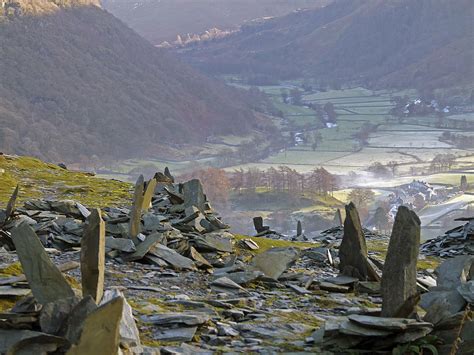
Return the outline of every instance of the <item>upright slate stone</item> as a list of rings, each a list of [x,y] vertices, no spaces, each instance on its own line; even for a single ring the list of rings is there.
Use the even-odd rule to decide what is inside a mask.
[[[153,178],[147,182],[144,193],[142,207],[142,211],[147,211],[150,209],[151,205],[152,199],[154,195],[157,184],[157,179]]]
[[[341,273],[347,276],[355,277],[363,281],[379,281],[379,277],[367,259],[367,250],[366,243],[358,212],[354,204],[352,202],[345,207],[346,211],[346,218],[344,222],[344,235],[339,250],[339,255],[340,261],[339,268]]]
[[[204,194],[202,185],[199,179],[193,179],[183,184],[184,206],[185,209],[189,207],[194,206],[198,208],[203,213],[206,209],[206,197]]]
[[[12,230],[12,239],[14,244],[25,275],[34,296],[39,304],[45,304],[51,302],[55,302],[63,298],[73,297],[74,293],[71,287],[56,266],[52,263],[39,239],[32,228],[25,222]]]
[[[132,208],[130,216],[129,229],[129,236],[132,240],[137,237],[141,230],[141,216],[144,199],[144,179],[143,175],[140,175],[136,183],[134,192]]]
[[[8,202],[5,213],[6,215],[6,221],[7,221],[11,218],[14,211],[15,211],[16,201],[18,196],[19,190],[19,185],[17,185],[15,189]]]
[[[389,317],[409,317],[414,313],[415,307],[418,302],[419,298],[416,281],[416,268],[418,257],[420,241],[420,221],[416,213],[404,206],[400,206],[397,213],[391,235],[384,267],[381,288],[381,292],[383,300],[382,307],[382,316]]]
[[[298,220],[297,223],[297,230],[296,234],[297,236],[301,236],[303,233],[302,224],[300,220]]]
[[[164,171],[164,175],[170,179],[173,184],[175,181],[174,177],[172,176],[168,167],[165,167]]]
[[[254,227],[257,233],[258,234],[263,232],[267,230],[269,230],[269,228],[268,226],[264,226],[263,222],[263,218],[260,216],[256,217],[254,217],[253,220]]]
[[[123,297],[117,297],[99,308],[88,315],[84,322],[79,340],[77,344],[73,344],[66,354],[71,355],[96,354],[117,354],[119,350],[120,339],[119,334],[124,302]]]
[[[99,209],[93,209],[87,220],[88,223],[84,231],[81,241],[81,262],[82,288],[83,298],[90,294],[97,304],[102,298],[104,286],[105,262],[105,224],[101,217]]]

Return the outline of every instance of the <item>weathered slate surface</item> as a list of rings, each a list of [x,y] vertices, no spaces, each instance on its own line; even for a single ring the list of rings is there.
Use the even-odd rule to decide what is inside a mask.
[[[95,311],[88,315],[84,323],[79,342],[71,347],[67,353],[69,355],[98,354],[117,354],[119,349],[119,336],[120,324],[122,316],[124,301],[122,297],[118,297],[100,307]]]
[[[99,209],[93,209],[91,215],[87,219],[88,223],[84,231],[81,242],[81,261],[82,289],[83,297],[91,295],[98,304],[103,294],[105,267],[105,224],[101,217]]]
[[[198,208],[201,212],[205,212],[206,197],[204,194],[202,185],[199,179],[193,179],[183,184],[184,208],[194,206]]]
[[[411,316],[419,299],[417,290],[416,271],[420,242],[420,221],[416,213],[404,206],[400,206],[396,216],[389,244],[386,260],[384,266],[381,288],[383,301],[382,308],[382,316],[389,317],[407,317]]]
[[[157,186],[157,179],[153,178],[147,182],[146,187],[144,193],[142,207],[142,211],[148,211],[151,205],[152,199],[154,195],[156,186]]]
[[[355,206],[352,202],[346,206],[346,218],[344,222],[344,235],[339,250],[339,254],[340,262],[339,269],[341,273],[347,276],[356,277],[363,281],[377,281],[380,279],[375,271],[367,259],[367,248],[364,233],[360,221],[359,215]]]
[[[141,230],[141,218],[142,210],[144,199],[144,179],[143,175],[140,175],[135,185],[132,208],[130,215],[129,230],[129,237],[133,239],[137,237]]]
[[[39,303],[44,304],[50,302],[54,302],[62,298],[73,297],[74,293],[71,287],[56,266],[52,263],[39,239],[36,235],[32,228],[25,223],[21,223],[19,226],[12,230],[12,239],[14,243],[25,274],[33,294]]]
[[[260,254],[258,254],[253,258],[251,263],[252,267],[256,270],[262,271],[265,275],[276,280],[280,277],[282,273],[288,269],[297,259],[299,255],[299,251],[295,248],[272,248]]]
[[[11,218],[14,211],[15,211],[16,201],[18,196],[19,190],[19,185],[17,185],[15,189],[8,202],[5,213],[6,217],[6,221],[7,221]]]

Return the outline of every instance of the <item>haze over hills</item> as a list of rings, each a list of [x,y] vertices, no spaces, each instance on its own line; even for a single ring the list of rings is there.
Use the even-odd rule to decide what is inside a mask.
[[[200,33],[215,27],[225,30],[238,28],[244,22],[258,18],[285,15],[299,8],[314,8],[328,3],[333,0],[204,0],[141,0],[137,1],[121,0],[105,0],[101,2],[105,9],[121,19],[135,30],[154,44],[158,44],[164,41],[175,41],[178,35],[184,35],[188,33]]]
[[[469,0],[421,0],[417,1],[405,0],[390,1],[374,0],[339,0],[323,8],[301,11],[260,23],[243,27],[241,31],[222,39],[189,48],[183,55],[189,62],[212,73],[253,73],[283,79],[307,76],[331,83],[354,83],[384,87],[438,88],[472,83],[474,76],[473,61],[474,45],[474,34],[472,20],[474,13],[474,3]]]
[[[157,49],[110,14],[94,6],[76,6],[82,3],[71,3],[74,7],[58,11],[54,6],[44,10],[43,1],[38,1],[39,12],[24,11],[30,15],[7,19],[0,17],[0,136],[0,150],[4,152],[33,155],[55,161],[77,162],[95,155],[101,158],[124,158],[144,154],[154,155],[161,152],[162,145],[201,142],[209,136],[225,133],[245,133],[258,122],[250,106],[247,94],[228,87],[202,75],[164,51]]]

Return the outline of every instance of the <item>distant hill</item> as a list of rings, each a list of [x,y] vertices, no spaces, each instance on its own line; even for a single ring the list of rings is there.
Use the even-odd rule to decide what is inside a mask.
[[[177,35],[198,34],[215,27],[225,30],[236,28],[246,21],[264,17],[279,16],[287,14],[299,8],[315,8],[328,3],[333,0],[159,0],[139,0],[135,1],[125,0],[102,0],[102,4],[106,10],[122,20],[135,30],[154,44],[159,44],[165,41],[176,41]]]
[[[212,73],[256,73],[282,78],[309,76],[327,83],[356,83],[381,87],[413,87],[426,89],[468,84],[474,82],[474,31],[473,26],[474,4],[472,0],[337,0],[324,8],[301,11],[260,23],[245,26],[241,31],[223,39],[187,48],[182,56],[191,63]]]
[[[52,161],[79,162],[95,156],[108,159],[159,155],[165,145],[202,142],[209,136],[223,134],[238,134],[247,132],[257,123],[248,94],[226,86],[202,75],[164,51],[157,49],[113,16],[95,6],[77,6],[74,2],[72,8],[59,10],[53,7],[41,12],[26,11],[23,16],[7,18],[0,16],[0,152],[32,155]]]

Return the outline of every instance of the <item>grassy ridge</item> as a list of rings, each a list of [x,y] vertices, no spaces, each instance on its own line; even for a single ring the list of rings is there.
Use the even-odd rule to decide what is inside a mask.
[[[34,158],[2,155],[0,159],[0,205],[5,206],[17,184],[20,184],[19,202],[36,198],[73,199],[80,202],[89,207],[100,207],[129,204],[131,197],[131,184],[118,181],[97,178],[88,173],[65,170],[53,164],[46,163]]]

